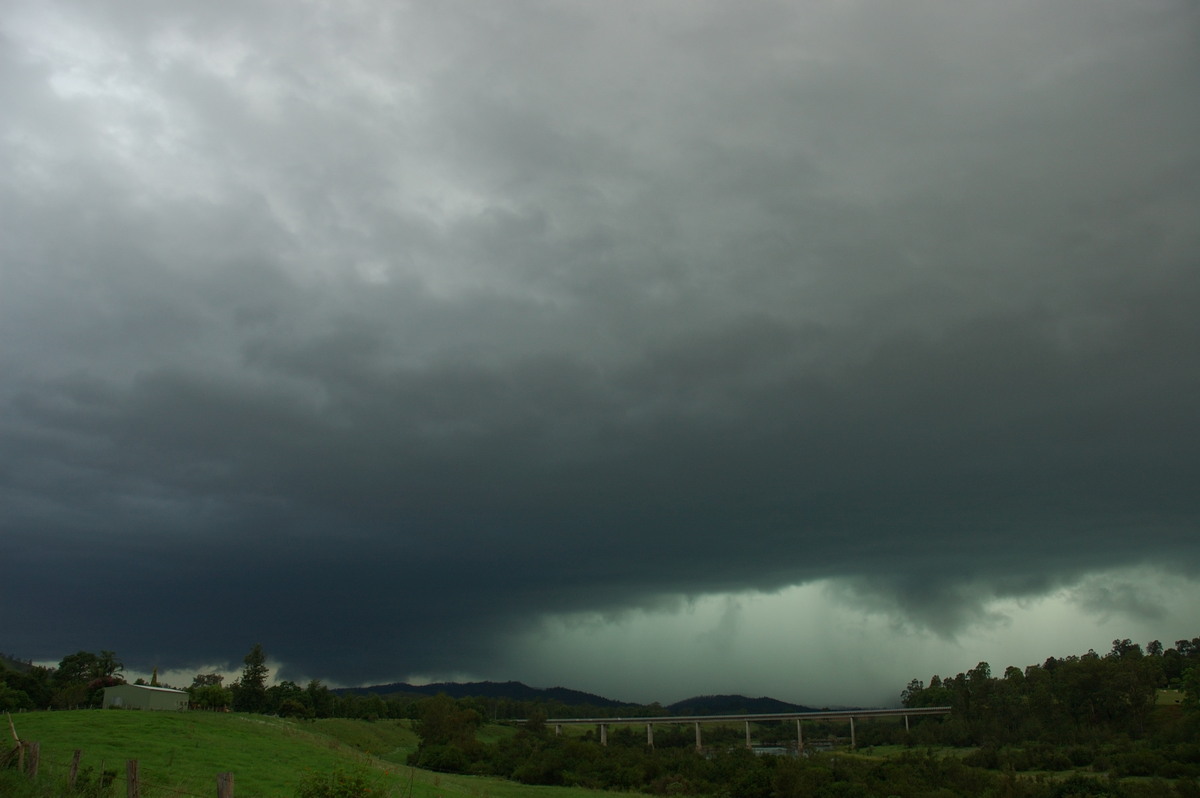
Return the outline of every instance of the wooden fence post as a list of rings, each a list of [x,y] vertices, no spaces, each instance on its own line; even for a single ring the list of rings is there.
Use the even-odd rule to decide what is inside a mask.
[[[81,754],[81,750],[75,748],[69,772],[68,783],[71,790],[74,790],[76,784]]]
[[[127,798],[140,798],[139,768],[137,759],[127,760],[126,766],[127,788]]]
[[[234,774],[231,772],[217,773],[217,794],[218,798],[234,798]]]

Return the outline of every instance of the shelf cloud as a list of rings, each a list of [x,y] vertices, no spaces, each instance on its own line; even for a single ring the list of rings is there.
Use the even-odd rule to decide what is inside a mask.
[[[904,650],[895,667],[927,667],[917,654],[1017,623],[1036,641],[1069,610],[1102,647],[1113,623],[1140,642],[1196,636],[1200,613],[1178,609],[1197,589],[1200,359],[1200,49],[1200,13],[1193,3],[830,4],[616,3],[421,4],[17,2],[0,11],[0,509],[0,641],[15,655],[54,660],[79,648],[116,650],[130,665],[178,668],[240,655],[260,641],[288,676],[350,685],[414,677],[536,678],[642,699],[681,653],[718,664],[685,682],[697,692],[751,692],[824,665],[801,655],[748,669],[736,659],[771,650],[764,631],[788,603],[875,625],[859,642],[827,628],[848,661],[883,641]],[[582,654],[598,642],[623,653],[617,675]],[[871,666],[894,693],[915,673]],[[825,694],[853,703],[853,686],[828,683]]]

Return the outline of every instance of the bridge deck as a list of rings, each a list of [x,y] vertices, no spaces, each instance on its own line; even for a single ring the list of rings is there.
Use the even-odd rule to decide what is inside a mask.
[[[856,719],[880,717],[895,717],[948,714],[952,709],[948,706],[888,709],[862,709],[784,713],[715,715],[628,717],[556,718],[545,720],[546,725],[559,725],[580,724],[601,725],[660,723],[707,723],[731,721],[744,721],[755,722],[789,720]]]

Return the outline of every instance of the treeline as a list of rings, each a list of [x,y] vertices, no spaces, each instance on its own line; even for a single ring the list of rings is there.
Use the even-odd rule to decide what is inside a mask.
[[[690,728],[656,728],[654,748],[648,747],[641,728],[612,728],[603,747],[591,730],[582,736],[558,736],[548,729],[542,715],[532,715],[514,734],[491,743],[478,741],[476,734],[483,718],[463,702],[443,695],[418,701],[416,730],[421,742],[408,763],[427,769],[501,777],[532,785],[553,785],[640,792],[661,795],[734,796],[741,798],[788,798],[840,796],[945,794],[950,795],[986,795],[1001,783],[982,770],[962,765],[957,759],[943,759],[917,749],[887,764],[851,757],[819,754],[809,758],[758,756],[744,746],[739,729],[711,727],[704,732],[708,747],[703,755],[696,753]],[[1008,794],[1040,798],[1041,793],[1017,791]]]
[[[805,757],[757,756],[745,748],[741,725],[705,728],[703,755],[686,725],[657,727],[651,748],[641,726],[611,727],[603,747],[592,729],[579,736],[558,736],[546,727],[546,716],[605,715],[602,710],[496,699],[364,695],[334,692],[314,679],[304,687],[286,680],[269,686],[265,654],[258,644],[246,655],[241,676],[226,687],[220,674],[197,674],[189,690],[194,708],[268,713],[299,718],[344,717],[372,720],[412,718],[421,743],[409,762],[428,769],[503,777],[529,784],[563,785],[667,795],[795,798],[802,796],[934,795],[1009,796],[1016,798],[1060,798],[1077,795],[1200,798],[1200,637],[1165,648],[1154,641],[1144,648],[1127,640],[1114,641],[1111,651],[1055,658],[1021,669],[1012,665],[996,676],[987,662],[952,677],[910,681],[900,696],[905,707],[951,706],[948,717],[912,717],[909,727],[892,719],[858,723],[859,748],[902,744],[905,753],[883,758],[808,751]],[[0,708],[98,706],[104,685],[120,682],[124,667],[112,652],[70,654],[56,667],[0,670]],[[752,737],[761,744],[793,745],[794,723],[763,723],[755,726]],[[484,723],[514,716],[529,719],[510,734],[486,743],[476,735]],[[847,730],[833,722],[805,722],[805,740],[845,735]],[[960,755],[945,755],[940,745],[971,748]],[[646,714],[666,714],[661,707],[646,707]]]
[[[1200,779],[1200,637],[1165,648],[1155,640],[1143,648],[1127,639],[1113,641],[1112,649],[1104,655],[1094,652],[1053,659],[1021,669],[1011,666],[995,677],[986,661],[951,678],[932,677],[928,685],[914,679],[902,693],[903,705],[913,707],[948,705],[953,710],[945,722],[917,724],[908,743],[979,747],[963,761],[983,767],[1016,771],[1061,771],[1082,768],[1123,776]]]
[[[1022,748],[998,748],[988,744],[963,757],[917,741],[936,737],[941,726],[953,730],[953,724],[936,717],[916,719],[911,732],[894,719],[859,722],[860,756],[841,751],[795,756],[759,756],[745,747],[740,724],[705,728],[706,751],[697,754],[691,729],[685,725],[656,727],[653,747],[648,746],[641,726],[610,728],[604,746],[590,730],[582,736],[556,736],[536,714],[510,736],[489,743],[478,740],[477,732],[484,719],[464,702],[441,696],[418,702],[416,730],[421,743],[408,762],[426,769],[501,777],[532,785],[557,785],[669,795],[786,798],[846,796],[1007,796],[1011,798],[1064,798],[1068,796],[1109,796],[1113,798],[1197,798],[1200,794],[1200,747],[1195,742],[1200,720],[1193,709],[1174,708],[1179,739],[1156,746],[1150,738],[1137,741],[1110,739],[1105,745],[1106,759],[1093,760],[1093,748],[1032,743]],[[761,743],[787,743],[793,723],[758,724],[753,737]],[[838,732],[834,722],[806,722],[804,735],[809,742]],[[908,746],[899,755],[872,757],[871,746],[897,743]],[[1075,772],[1056,775],[1022,773],[1033,770]]]
[[[909,726],[894,720],[859,721],[857,732],[859,748],[903,744],[907,752],[883,759],[837,753],[812,753],[805,757],[757,756],[745,748],[741,725],[705,729],[705,754],[697,755],[690,727],[667,725],[656,729],[652,749],[641,726],[610,727],[604,747],[590,729],[582,736],[556,736],[546,728],[545,716],[536,713],[512,736],[485,744],[475,734],[485,719],[475,704],[442,696],[422,700],[415,706],[420,745],[408,762],[428,769],[503,777],[526,783],[646,792],[651,794],[772,798],[860,795],[1001,795],[1034,798],[1085,795],[1200,797],[1200,642],[1199,638],[1165,649],[1155,642],[1143,649],[1127,640],[1114,641],[1111,652],[1052,658],[1023,670],[1011,666],[996,678],[987,662],[948,679],[913,680],[901,694],[905,707],[951,706],[949,717],[912,717]],[[794,745],[794,723],[757,723],[752,736],[760,744]],[[804,725],[808,741],[847,732],[835,723],[810,721]],[[941,746],[971,748],[965,755],[943,755]],[[1175,689],[1179,700],[1160,701],[1167,689]]]
[[[123,683],[124,666],[114,652],[105,650],[98,653],[81,651],[64,657],[56,668],[36,666],[22,660],[20,668],[12,668],[0,663],[0,711],[10,711],[51,708],[67,709],[98,706],[103,697],[103,688]]]
[[[1103,656],[1091,650],[1085,654],[1053,659],[1023,669],[1011,665],[999,676],[994,676],[988,663],[980,662],[973,670],[944,679],[934,675],[927,686],[919,680],[912,680],[901,695],[904,707],[949,706],[954,710],[945,724],[923,726],[919,741],[963,745],[1000,745],[1019,741],[1046,740],[1057,744],[1097,742],[1112,738],[1140,739],[1169,729],[1182,712],[1154,712],[1161,690],[1176,689],[1181,704],[1194,709],[1200,699],[1200,638],[1177,641],[1174,648],[1166,649],[1157,641],[1150,642],[1145,649],[1127,639],[1113,641],[1112,649]]]
[[[419,703],[428,697],[417,694],[379,694],[332,690],[316,678],[303,685],[286,679],[269,685],[270,670],[266,664],[267,654],[259,643],[244,656],[241,675],[228,685],[221,673],[196,674],[190,685],[172,685],[158,680],[156,672],[147,684],[187,690],[191,708],[198,710],[247,712],[302,719],[343,718],[368,720],[417,718]],[[56,667],[43,667],[9,657],[10,664],[20,663],[21,667],[8,667],[0,660],[0,711],[97,708],[103,705],[103,688],[125,683],[124,664],[113,651],[90,652],[81,651],[65,656]],[[462,705],[491,722],[523,718],[539,713],[555,717],[595,717],[667,714],[660,705],[612,707],[567,704],[556,700],[521,700],[497,697],[474,697],[459,699]]]
[[[189,690],[193,707],[197,709],[242,711],[302,719],[345,718],[372,721],[384,719],[417,719],[427,696],[401,693],[382,695],[351,690],[332,690],[318,680],[311,680],[305,686],[286,680],[267,686],[269,671],[265,665],[266,657],[261,645],[255,645],[245,658],[241,677],[225,688],[219,674],[198,674]],[[573,706],[550,700],[526,701],[494,697],[468,697],[457,699],[456,703],[480,718],[495,722],[526,717],[531,714],[550,713],[557,717],[617,715],[622,710],[628,713],[663,711],[657,704],[646,707],[601,708],[592,706]]]

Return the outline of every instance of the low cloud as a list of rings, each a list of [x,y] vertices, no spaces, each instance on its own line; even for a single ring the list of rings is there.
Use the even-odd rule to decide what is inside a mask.
[[[18,1],[1,13],[0,94],[8,111],[0,161],[0,370],[0,557],[11,568],[1,591],[12,653],[46,659],[80,648],[115,649],[129,662],[173,667],[237,656],[259,641],[293,674],[346,683],[452,673],[523,678],[512,643],[569,621],[601,635],[725,600],[720,620],[694,630],[686,646],[736,652],[765,605],[741,598],[823,586],[823,599],[892,631],[951,642],[1021,623],[1010,610],[1073,587],[1077,607],[1145,629],[1171,616],[1149,592],[1088,580],[1121,565],[1196,574],[1194,397],[1200,390],[1200,271],[1196,267],[1200,108],[1194,88],[1196,14],[1167,1],[1126,9],[983,5],[866,12],[852,5],[803,10],[780,4],[744,12],[692,4],[637,10],[549,5],[536,15],[368,3],[339,13],[303,4],[292,17],[252,4],[234,11],[182,6],[129,15],[121,3],[41,5]]]
[[[1135,622],[1159,621],[1167,615],[1164,597],[1154,584],[1136,583],[1095,577],[1091,577],[1072,591],[1072,600],[1083,611],[1097,616],[1105,622],[1117,616],[1127,618]],[[1155,574],[1150,572],[1143,575],[1148,579],[1155,579]]]

